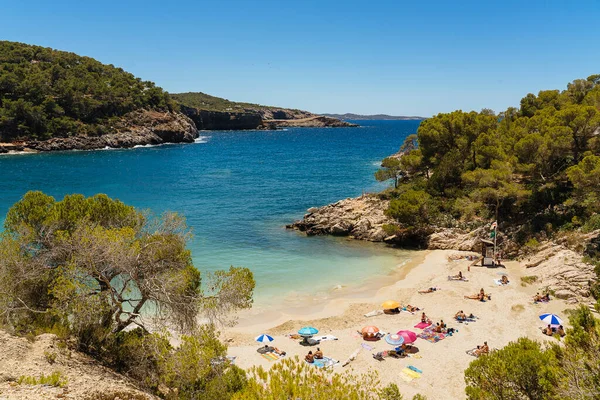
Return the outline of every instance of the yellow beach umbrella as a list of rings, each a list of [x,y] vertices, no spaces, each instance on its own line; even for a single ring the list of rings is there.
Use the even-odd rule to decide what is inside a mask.
[[[389,310],[394,309],[400,307],[400,305],[398,302],[391,300],[387,300],[382,304],[382,308],[385,310]]]

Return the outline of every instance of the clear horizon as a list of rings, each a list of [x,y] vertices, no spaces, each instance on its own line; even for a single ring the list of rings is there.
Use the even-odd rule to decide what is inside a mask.
[[[92,57],[104,63],[116,65],[173,93],[199,91],[232,100],[308,110],[317,113],[385,114],[429,117],[441,112],[490,108],[497,112],[518,104],[523,95],[547,89],[565,89],[568,82],[600,72],[600,53],[595,50],[600,36],[592,22],[600,16],[600,2],[587,0],[571,4],[561,1],[504,2],[500,4],[482,4],[472,1],[447,5],[440,2],[412,2],[403,4],[387,1],[368,8],[360,1],[332,2],[232,1],[215,2],[181,2],[174,6],[152,1],[130,1],[124,4],[113,1],[89,4],[72,1],[52,2],[37,1],[3,4],[2,39],[50,47]]]

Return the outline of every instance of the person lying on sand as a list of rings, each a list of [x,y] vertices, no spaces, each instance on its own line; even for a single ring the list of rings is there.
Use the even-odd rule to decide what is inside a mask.
[[[501,283],[501,284],[505,285],[509,283],[509,281],[507,275],[503,275],[500,281]]]
[[[454,280],[465,280],[467,279],[463,276],[462,271],[459,271],[459,273],[457,275],[449,276],[449,279]]]
[[[314,354],[314,359],[323,359],[323,353],[320,349],[320,348],[317,347],[317,351]]]
[[[406,311],[411,312],[415,312],[420,310],[420,308],[415,306],[411,306],[410,304],[402,308]]]
[[[489,294],[481,293],[480,291],[480,293],[473,295],[465,295],[464,298],[467,299],[478,300],[483,302],[483,301],[491,299],[491,297]]]
[[[305,357],[305,361],[309,363],[314,363],[314,357],[312,351],[309,351],[307,355]]]
[[[423,311],[421,318],[421,322],[424,323],[429,323],[429,324],[431,323],[431,319],[428,318],[424,312]]]
[[[274,348],[273,352],[278,355],[281,356],[285,356],[286,354],[286,352],[281,350],[277,348]]]
[[[422,294],[436,292],[434,291],[439,290],[435,287],[431,287],[425,290],[421,290],[417,293],[421,293]]]

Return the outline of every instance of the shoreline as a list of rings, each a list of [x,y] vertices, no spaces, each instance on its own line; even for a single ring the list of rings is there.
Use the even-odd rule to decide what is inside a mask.
[[[383,385],[395,382],[403,395],[410,397],[418,393],[434,398],[464,398],[464,371],[474,358],[465,352],[488,340],[490,348],[500,348],[524,335],[541,342],[555,339],[543,336],[539,329],[543,325],[538,317],[541,313],[553,312],[568,320],[564,310],[575,306],[557,298],[546,304],[533,304],[532,297],[540,288],[537,284],[522,286],[520,278],[528,273],[523,263],[512,261],[506,262],[506,268],[498,269],[477,266],[467,270],[471,262],[464,258],[454,261],[451,256],[473,254],[469,252],[449,250],[428,250],[417,253],[412,259],[389,275],[386,286],[380,280],[330,299],[316,307],[304,304],[280,310],[263,310],[262,315],[252,315],[234,327],[223,330],[222,337],[229,346],[229,355],[237,357],[236,364],[245,370],[258,365],[268,369],[277,362],[264,359],[255,351],[260,345],[253,338],[264,332],[276,338],[272,345],[287,352],[289,356],[304,356],[310,348],[299,345],[297,340],[288,339],[285,335],[296,331],[303,326],[310,325],[319,329],[319,335],[335,335],[339,340],[321,342],[320,347],[326,355],[343,363],[357,348],[362,350],[349,367],[336,366],[332,371],[340,373],[350,369],[356,374],[376,370]],[[458,329],[457,333],[435,344],[418,338],[415,344],[419,351],[416,355],[397,360],[389,358],[382,362],[373,359],[371,353],[393,348],[384,341],[365,342],[355,332],[365,326],[374,325],[384,332],[395,332],[399,329],[408,329],[420,333],[413,325],[420,321],[420,312],[414,314],[403,312],[397,315],[383,314],[368,318],[363,314],[380,308],[380,303],[388,299],[420,307],[435,322],[443,319],[449,326]],[[424,371],[422,377],[409,383],[400,379],[400,371],[410,364]],[[475,314],[479,319],[468,324],[457,323],[452,317],[459,310]],[[463,299],[464,295],[477,293],[481,287],[492,295],[492,300],[485,302]],[[508,274],[511,283],[507,286],[497,286],[494,282],[502,272]],[[470,282],[447,281],[447,276],[462,271]],[[439,287],[443,290],[427,294],[418,294],[418,290],[432,286]],[[372,350],[363,349],[362,344],[371,346]]]

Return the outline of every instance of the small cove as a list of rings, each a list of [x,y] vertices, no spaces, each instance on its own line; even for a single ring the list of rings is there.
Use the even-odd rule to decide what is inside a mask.
[[[362,128],[314,129],[291,128],[281,131],[201,132],[202,139],[193,144],[101,151],[0,156],[0,214],[2,219],[10,206],[29,190],[40,190],[59,198],[70,193],[96,194],[103,193],[137,207],[150,209],[155,213],[171,210],[183,214],[195,234],[190,246],[196,267],[203,271],[227,268],[231,265],[251,267],[257,281],[256,305],[267,304],[294,293],[308,293],[324,297],[337,285],[357,285],[375,276],[387,275],[411,257],[411,252],[388,248],[382,245],[355,242],[343,238],[307,237],[284,228],[285,224],[302,217],[307,208],[382,189],[385,185],[374,181],[373,174],[382,158],[397,151],[406,136],[416,132],[419,121],[362,121]]]

